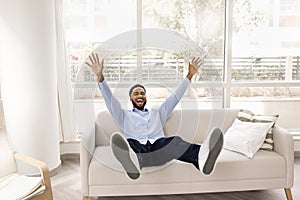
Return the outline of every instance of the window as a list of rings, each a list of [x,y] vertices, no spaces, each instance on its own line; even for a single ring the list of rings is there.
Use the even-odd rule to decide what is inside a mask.
[[[300,1],[282,0],[269,2],[268,0],[256,1],[250,1],[244,0],[235,2],[233,6],[234,12],[233,20],[234,30],[240,30],[233,33],[232,42],[233,40],[230,92],[230,107],[243,108],[248,108],[254,112],[263,113],[279,113],[281,117],[279,119],[279,124],[288,129],[293,130],[299,130],[300,127],[294,120],[291,124],[291,118],[296,118],[298,114],[294,111],[293,107],[300,106],[299,80],[299,44],[300,40],[298,36],[300,30],[299,25],[299,19],[300,15],[299,10],[295,10],[295,6],[299,8]],[[244,12],[250,12],[254,13],[252,20],[248,21],[244,19],[240,21],[235,20]],[[248,6],[242,13],[240,7],[244,8],[243,3],[250,2],[251,7]]]
[[[205,56],[205,64],[202,68],[201,77],[196,77],[194,82],[199,82],[190,90],[196,100],[208,102],[216,97],[216,93],[221,92],[217,96],[219,102],[222,95],[223,64],[224,56],[223,48],[224,42],[225,0],[203,1],[191,1],[169,0],[165,1],[153,0],[140,1],[136,0],[127,0],[123,1],[113,0],[87,0],[86,2],[78,1],[65,1],[65,13],[69,60],[74,88],[74,99],[97,99],[102,100],[101,94],[94,92],[95,78],[88,67],[83,64],[88,55],[93,51],[100,50],[112,41],[121,38],[126,38],[119,41],[119,47],[127,46],[120,53],[111,53],[109,57],[105,58],[105,76],[112,87],[120,92],[119,97],[128,100],[126,88],[131,84],[138,82],[148,85],[153,92],[150,97],[159,103],[171,92],[186,75],[187,71],[188,60],[195,56]],[[219,82],[212,86],[204,82]],[[165,90],[158,90],[163,86]],[[82,6],[82,10],[76,9]],[[219,103],[219,108],[223,105]]]
[[[300,0],[283,0],[277,1],[263,0],[259,1],[253,0],[206,0],[193,1],[171,0],[91,0],[79,1],[65,0],[65,18],[68,47],[69,61],[72,75],[75,103],[89,102],[98,109],[106,109],[101,95],[96,88],[95,79],[89,68],[83,64],[88,55],[93,51],[99,51],[107,45],[113,45],[122,49],[116,48],[106,52],[105,76],[114,92],[124,106],[132,107],[128,103],[128,87],[134,83],[140,82],[147,86],[149,96],[153,104],[160,104],[178,84],[187,73],[187,60],[193,56],[205,56],[205,62],[200,74],[194,79],[190,89],[182,99],[187,109],[196,108],[220,108],[224,107],[241,108],[250,108],[259,113],[271,112],[275,109],[285,117],[284,102],[290,106],[300,106],[300,96],[299,92],[300,84],[300,38],[299,14]],[[290,122],[282,122],[284,128],[295,130],[300,130],[299,122],[292,126]],[[226,18],[228,27],[232,27],[225,33],[225,15],[233,17]],[[184,49],[180,44],[186,45]]]

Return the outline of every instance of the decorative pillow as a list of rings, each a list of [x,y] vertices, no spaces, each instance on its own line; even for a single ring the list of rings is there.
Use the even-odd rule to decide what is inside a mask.
[[[259,149],[263,144],[267,134],[267,131],[273,126],[274,122],[259,122],[255,123],[251,122],[243,122],[236,118],[234,122],[230,128],[226,131],[224,138],[224,148],[230,150],[238,152],[243,154],[250,158],[252,158]]]
[[[262,149],[272,151],[274,147],[273,138],[273,129],[277,120],[279,116],[278,114],[274,115],[257,115],[248,110],[243,110],[242,108],[238,114],[237,119],[238,119],[245,122],[249,122],[256,123],[260,122],[261,123],[274,122],[273,126],[268,130],[265,141],[260,149]]]

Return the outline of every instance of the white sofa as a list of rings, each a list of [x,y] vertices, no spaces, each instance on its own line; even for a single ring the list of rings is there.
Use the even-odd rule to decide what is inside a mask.
[[[279,188],[284,188],[288,200],[292,200],[292,194],[290,189],[293,185],[294,171],[294,156],[292,136],[284,129],[277,126],[273,129],[274,151],[259,150],[252,159],[241,154],[223,149],[218,160],[214,173],[209,176],[204,176],[191,164],[175,160],[168,163],[163,166],[143,168],[141,173],[141,178],[135,181],[129,180],[122,170],[120,166],[113,156],[109,146],[110,136],[113,132],[120,131],[113,121],[110,115],[106,110],[98,114],[96,122],[95,133],[86,134],[82,134],[81,141],[81,179],[83,199],[87,199],[92,196],[111,196],[144,195],[173,194],[196,193],[217,192],[251,190],[257,190]],[[190,142],[201,143],[212,127],[219,127],[225,132],[233,122],[239,111],[238,109],[224,109],[216,110],[213,109],[209,110],[174,110],[164,126],[166,136],[177,135]]]

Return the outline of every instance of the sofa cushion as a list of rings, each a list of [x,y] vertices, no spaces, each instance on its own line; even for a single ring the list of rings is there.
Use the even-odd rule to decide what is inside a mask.
[[[135,181],[129,180],[122,170],[121,166],[114,157],[109,146],[100,146],[95,149],[94,155],[91,161],[89,169],[89,185],[105,186],[110,185],[126,185],[158,183],[162,184],[166,183],[181,183],[192,182],[213,181],[236,180],[259,179],[265,179],[284,178],[286,170],[285,159],[277,153],[263,150],[258,151],[254,158],[250,159],[238,153],[229,151],[225,149],[223,149],[218,160],[214,173],[208,177],[204,175],[191,164],[175,160],[168,163],[162,166],[156,167],[147,167],[142,169],[142,177]],[[272,166],[272,170],[270,170],[270,166]]]
[[[132,184],[138,184],[143,183],[147,184],[156,183],[183,183],[189,181],[189,171],[195,167],[190,164],[179,161],[172,161],[164,165],[156,167],[147,167],[142,169],[142,178],[137,179],[139,180],[132,181],[126,176],[121,166],[115,158],[111,150],[110,146],[100,146],[95,149],[90,165],[88,176],[89,181],[89,185],[109,185]],[[182,172],[180,176],[178,176],[178,172]],[[179,164],[172,164],[174,163],[181,163]],[[161,177],[168,177],[164,178]]]
[[[265,123],[259,123],[245,122],[238,120],[240,119],[235,119],[235,120],[231,127],[226,131],[224,139],[224,148],[238,152],[243,154],[249,157],[251,159],[263,144],[267,134],[267,131],[272,127],[274,123],[273,122]]]
[[[164,132],[167,137],[177,135],[183,138],[184,140],[195,143],[202,143],[206,136],[213,127],[218,127],[225,131],[228,129],[233,122],[239,111],[239,109],[209,109],[205,110],[174,110],[170,115],[168,119],[164,125]],[[121,132],[121,131],[113,120],[112,117],[108,111],[101,111],[97,116],[95,127],[96,130],[95,139],[96,146],[103,145],[109,145],[110,137],[114,132]]]
[[[255,114],[252,112],[248,110],[241,109],[238,114],[237,118],[242,121],[257,123],[258,122],[266,122],[266,123],[270,122],[274,122],[273,126],[268,130],[265,140],[262,146],[261,145],[261,149],[268,150],[273,150],[274,146],[273,137],[273,129],[277,120],[279,116],[278,114],[270,115],[265,115]]]
[[[103,145],[109,145],[111,135],[115,132],[121,132],[121,131],[116,124],[113,119],[111,115],[108,111],[102,111],[104,112],[100,112],[97,116],[95,127],[96,135],[95,133],[96,146]]]
[[[191,181],[209,181],[216,180],[220,181],[229,180],[244,180],[267,179],[284,178],[286,175],[286,166],[285,159],[279,153],[263,150],[259,150],[253,158],[251,159],[243,155],[229,150],[223,149],[218,159],[214,173],[209,176],[201,176],[195,171],[191,171]]]
[[[193,143],[197,143],[201,144],[204,140],[212,128],[217,127],[221,128],[223,132],[228,129],[233,122],[239,111],[239,109],[215,109],[213,110],[174,110],[169,117],[164,126],[164,131],[166,136],[177,135],[181,137],[185,140]]]

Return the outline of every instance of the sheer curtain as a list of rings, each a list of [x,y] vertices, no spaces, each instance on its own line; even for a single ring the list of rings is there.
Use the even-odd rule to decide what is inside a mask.
[[[73,106],[73,98],[70,77],[70,71],[68,65],[66,55],[67,57],[66,50],[66,44],[64,34],[63,23],[62,19],[63,5],[63,0],[55,0],[55,12],[56,34],[56,64],[57,76],[58,98],[59,115],[60,125],[60,142],[69,142],[77,140],[76,130],[74,121]]]

